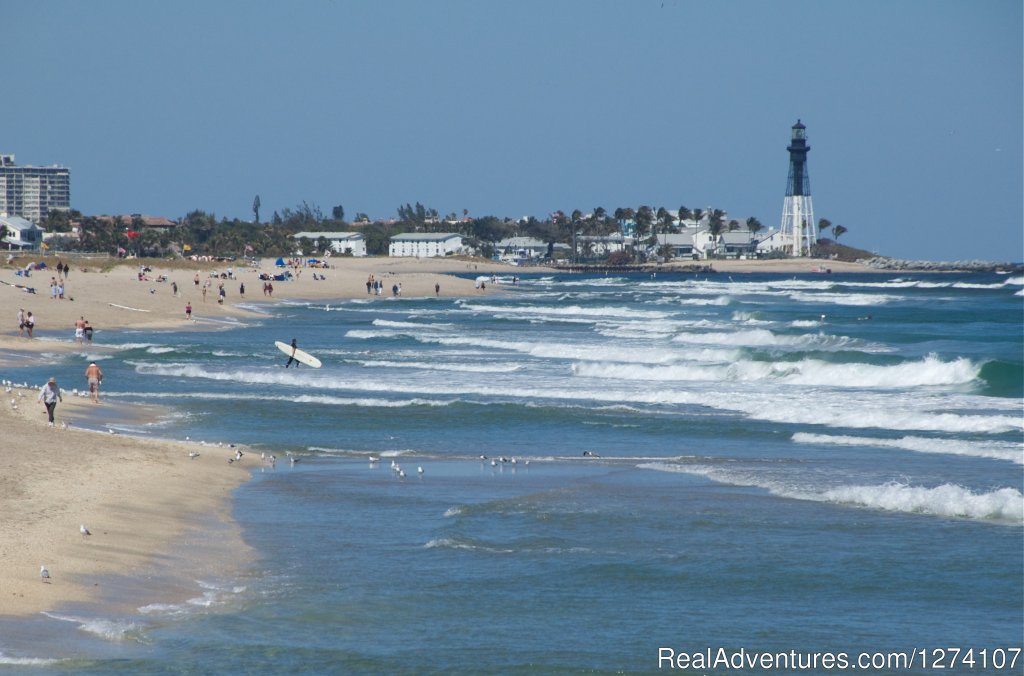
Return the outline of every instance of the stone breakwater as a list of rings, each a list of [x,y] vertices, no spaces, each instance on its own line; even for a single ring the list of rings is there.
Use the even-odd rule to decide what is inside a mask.
[[[874,269],[912,271],[933,271],[937,272],[946,271],[991,272],[997,271],[1016,272],[1024,271],[1024,264],[1020,263],[997,262],[978,260],[970,260],[946,262],[942,261],[905,260],[884,257],[869,258],[856,261]]]

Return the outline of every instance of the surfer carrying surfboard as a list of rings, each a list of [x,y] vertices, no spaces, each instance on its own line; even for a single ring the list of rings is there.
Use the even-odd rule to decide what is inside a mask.
[[[292,350],[287,363],[286,362],[285,368],[288,368],[294,362],[297,368],[298,368],[300,362],[296,358],[295,354],[297,349],[297,343],[295,338],[293,338],[290,345]]]

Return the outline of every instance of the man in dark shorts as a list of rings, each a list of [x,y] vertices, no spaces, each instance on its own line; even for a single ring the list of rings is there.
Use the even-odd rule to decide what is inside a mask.
[[[289,368],[293,361],[298,369],[298,367],[300,362],[295,358],[295,352],[297,349],[297,343],[294,337],[291,342],[292,353],[287,362],[284,368]]]

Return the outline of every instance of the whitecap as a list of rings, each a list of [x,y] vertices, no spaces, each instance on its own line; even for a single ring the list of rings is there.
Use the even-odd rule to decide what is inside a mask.
[[[0,665],[29,666],[45,666],[55,664],[61,660],[51,658],[43,658],[17,657],[9,656],[0,651]]]
[[[129,638],[138,639],[141,633],[142,627],[133,621],[98,618],[86,618],[67,616],[44,612],[43,614],[53,619],[77,624],[80,630],[108,640],[119,641]]]
[[[841,435],[827,435],[799,432],[792,435],[793,442],[808,444],[878,447],[886,447],[925,453],[955,455],[989,458],[1009,461],[1018,464],[1024,464],[1024,450],[1019,443],[994,441],[974,441],[907,436],[895,439]]]
[[[776,496],[800,500],[866,507],[880,510],[995,521],[1019,524],[1024,523],[1024,494],[1013,488],[1002,488],[983,493],[975,493],[961,486],[947,483],[931,488],[893,482],[877,485],[845,485],[828,488],[812,488],[771,478],[761,473],[732,471],[710,466],[654,462],[638,464],[638,468],[703,476],[719,483],[761,488]]]

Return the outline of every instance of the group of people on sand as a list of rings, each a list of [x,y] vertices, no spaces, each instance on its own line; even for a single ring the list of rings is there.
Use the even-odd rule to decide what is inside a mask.
[[[48,426],[54,427],[54,415],[57,403],[63,401],[62,391],[57,382],[55,377],[50,377],[47,383],[41,388],[37,400],[44,405],[48,418]],[[88,384],[91,402],[99,404],[99,389],[103,376],[102,370],[95,362],[91,362],[85,371],[85,375]]]

